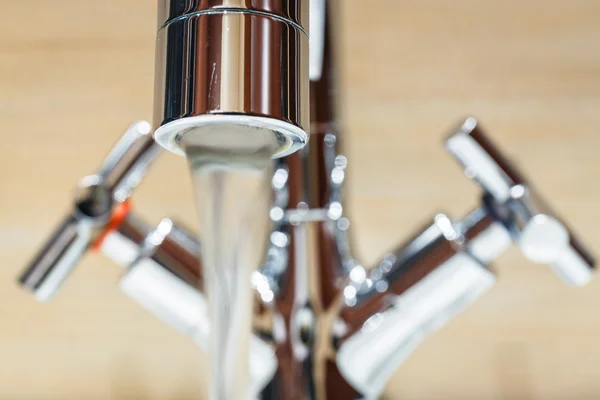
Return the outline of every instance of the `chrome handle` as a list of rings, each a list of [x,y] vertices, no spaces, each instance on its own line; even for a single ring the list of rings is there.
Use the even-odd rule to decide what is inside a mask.
[[[509,162],[495,145],[485,135],[474,118],[468,118],[462,124],[446,141],[446,148],[463,167],[466,175],[477,182],[485,190],[484,203],[492,216],[503,223],[528,260],[538,263],[549,264],[557,275],[565,282],[572,285],[582,285],[590,281],[596,261],[576,238],[569,226],[552,211],[535,191],[520,171]]]
[[[91,226],[84,223],[76,217],[68,215],[53,233],[48,241],[19,279],[20,284],[32,292],[39,301],[46,301],[51,298],[87,250],[90,242]]]
[[[102,226],[107,223],[113,203],[105,187],[99,184],[98,176],[89,176],[81,180],[73,212],[65,218],[19,279],[20,284],[33,293],[39,301],[48,301],[60,287],[86,252],[97,236]]]
[[[141,121],[131,125],[112,150],[99,169],[98,173],[85,177],[79,182],[78,191],[71,214],[65,218],[19,279],[22,286],[34,293],[38,300],[47,301],[53,296],[91,246],[103,233],[109,225],[118,206],[129,198],[133,189],[137,186],[158,153],[159,147],[153,143],[149,123]]]
[[[137,187],[146,173],[148,169],[160,151],[160,147],[154,143],[151,133],[151,125],[145,121],[140,121],[132,124],[113,148],[100,167],[98,174],[103,185],[109,189],[116,201],[120,202],[124,201],[131,196],[131,191]]]

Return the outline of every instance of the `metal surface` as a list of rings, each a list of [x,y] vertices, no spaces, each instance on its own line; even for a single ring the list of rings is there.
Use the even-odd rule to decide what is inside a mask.
[[[308,24],[308,0],[250,1],[219,1],[209,2],[160,0],[159,5],[159,29],[157,37],[155,79],[154,125],[156,129],[155,137],[162,146],[179,154],[183,153],[178,143],[179,137],[188,130],[215,124],[232,124],[269,130],[276,134],[280,145],[275,155],[290,154],[303,146],[308,139],[309,123],[309,84],[308,37],[304,27]]]
[[[39,300],[45,301],[51,298],[69,275],[83,256],[109,223],[112,211],[116,205],[128,199],[133,189],[140,181],[147,171],[149,166],[161,148],[155,145],[150,134],[150,125],[146,122],[136,122],[130,126],[100,167],[97,174],[83,178],[80,182],[72,213],[64,219],[59,226],[51,235],[50,239],[34,259],[19,279],[22,286],[34,293]]]
[[[205,338],[208,327],[207,318],[201,311],[205,310],[203,296],[196,287],[197,282],[201,280],[201,271],[199,261],[199,244],[190,238],[188,234],[169,219],[163,219],[155,229],[147,231],[147,235],[137,234],[135,236],[142,239],[137,246],[137,255],[127,267],[127,271],[119,283],[124,293],[164,322],[185,334]],[[131,232],[131,228],[125,225],[114,234],[124,238],[124,232]],[[112,246],[104,252],[109,256],[120,254],[119,249]],[[206,341],[202,340],[201,346],[206,347]]]
[[[431,225],[422,230],[412,239],[397,249],[385,255],[379,265],[369,271],[360,266],[351,271],[349,283],[343,291],[343,304],[334,323],[333,341],[338,352],[336,360],[344,376],[368,398],[376,398],[382,393],[386,383],[397,369],[426,337],[437,330],[491,287],[496,279],[488,268],[467,251],[468,247],[465,238],[470,230],[478,229],[480,234],[491,226],[491,217],[479,213],[477,220],[472,219],[468,225],[453,224],[446,215],[438,214]]]
[[[321,71],[311,82],[311,141],[302,151],[279,160],[273,179],[274,199],[271,216],[276,226],[271,236],[270,256],[261,271],[253,280],[262,300],[254,322],[259,336],[267,338],[275,348],[279,367],[270,384],[262,391],[260,399],[354,399],[361,396],[341,375],[330,347],[333,312],[348,273],[355,264],[350,253],[347,238],[349,222],[345,217],[341,200],[341,188],[347,160],[340,152],[339,129],[336,118],[336,86],[334,70],[335,53],[331,41],[332,30],[330,9],[328,8],[321,42],[324,47]]]
[[[308,33],[309,13],[308,3],[303,0],[262,0],[258,1],[254,0],[205,0],[201,1],[193,0],[159,0],[158,7],[158,25],[159,29],[177,20],[191,17],[199,14],[208,13],[239,12],[262,14],[267,14],[273,18],[279,18],[297,26]]]
[[[152,230],[152,227],[136,216],[133,212],[129,212],[126,217],[118,227],[107,234],[100,244],[99,249],[105,256],[123,268],[127,268],[135,262],[139,258],[143,248],[144,248],[146,239]]]
[[[92,240],[93,234],[93,221],[83,220],[68,215],[52,234],[50,238],[19,279],[20,284],[29,291],[33,293],[39,301],[48,301],[56,292],[87,250]]]
[[[446,147],[464,168],[466,175],[479,183],[485,192],[485,201],[492,213],[504,223],[520,246],[524,255],[532,262],[549,264],[557,275],[568,284],[583,285],[591,280],[595,260],[577,239],[571,230],[546,204],[522,175],[501,153],[485,135],[474,118],[469,118],[446,140]]]

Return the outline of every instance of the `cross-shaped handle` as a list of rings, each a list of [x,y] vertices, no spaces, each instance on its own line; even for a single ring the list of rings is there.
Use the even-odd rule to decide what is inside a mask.
[[[467,176],[477,182],[484,191],[484,203],[491,215],[504,224],[526,258],[533,262],[548,264],[561,279],[570,285],[583,285],[591,279],[595,260],[576,238],[570,228],[552,211],[535,191],[519,170],[513,166],[492,142],[485,135],[474,118],[468,118],[461,125],[446,141],[446,148],[463,167]]]
[[[159,151],[152,138],[150,124],[143,121],[132,124],[114,147],[99,169],[98,173],[85,177],[80,181],[73,209],[62,221],[41,250],[19,279],[20,283],[35,294],[38,300],[45,301],[51,298],[87,251],[103,233],[115,218],[117,207],[125,202],[130,196],[132,191],[139,183]]]

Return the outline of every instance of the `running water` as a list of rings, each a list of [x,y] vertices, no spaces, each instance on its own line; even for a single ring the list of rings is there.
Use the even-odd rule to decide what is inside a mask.
[[[209,385],[209,398],[213,400],[249,400],[252,396],[249,368],[249,355],[254,294],[251,285],[251,273],[262,263],[268,235],[269,221],[268,215],[271,199],[272,155],[277,146],[276,136],[270,131],[232,125],[218,125],[182,134],[181,144],[189,161],[195,192],[201,234],[204,287],[207,298],[211,324],[209,344],[211,375]]]

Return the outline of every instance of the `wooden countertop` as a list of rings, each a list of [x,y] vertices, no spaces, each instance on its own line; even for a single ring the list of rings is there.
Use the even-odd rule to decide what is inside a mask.
[[[354,237],[363,259],[370,263],[441,209],[458,218],[475,205],[477,191],[443,150],[440,139],[464,115],[477,115],[494,139],[516,160],[562,215],[572,223],[588,245],[600,251],[600,2],[593,0],[533,0],[527,1],[447,0],[343,0],[344,99]],[[143,0],[0,0],[0,16],[0,267],[0,399],[194,399],[201,394],[203,359],[197,348],[124,297],[115,284],[122,271],[98,255],[88,256],[53,302],[42,306],[15,286],[15,277],[67,207],[75,182],[95,167],[131,120],[151,117],[155,16],[155,2]],[[397,374],[388,391],[391,399],[592,399],[600,396],[600,278],[581,290],[565,288],[546,267],[530,264],[513,249],[494,264],[499,276],[496,288],[424,343]],[[153,222],[165,215],[174,215],[194,226],[192,198],[185,163],[174,156],[163,156],[136,195],[137,208]]]

